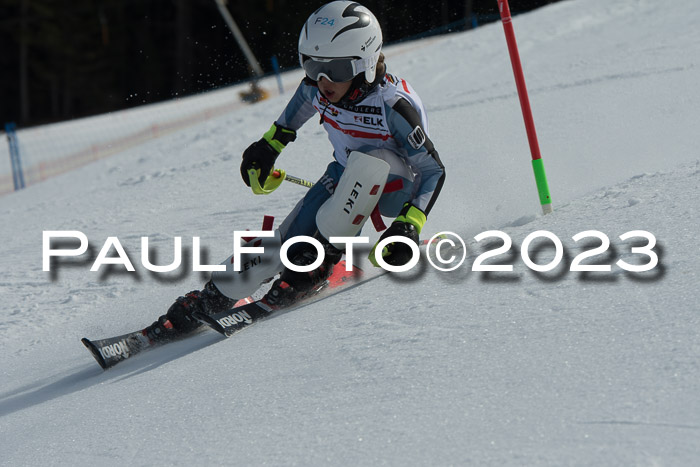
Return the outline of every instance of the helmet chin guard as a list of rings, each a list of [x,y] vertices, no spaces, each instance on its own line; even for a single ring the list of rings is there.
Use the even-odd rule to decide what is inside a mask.
[[[340,0],[326,4],[313,13],[306,22],[300,34],[298,48],[300,63],[311,79],[318,80],[321,75],[332,80],[332,72],[336,71],[336,78],[347,78],[350,72],[354,75],[345,81],[348,81],[364,71],[365,81],[372,83],[376,75],[376,67],[383,41],[381,28],[376,18],[370,10],[356,2]],[[350,66],[350,70],[344,69],[343,66]]]

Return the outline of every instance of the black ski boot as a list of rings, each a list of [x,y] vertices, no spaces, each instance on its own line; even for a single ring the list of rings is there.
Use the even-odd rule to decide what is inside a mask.
[[[150,339],[154,341],[170,340],[192,331],[201,325],[191,314],[196,311],[200,311],[206,314],[212,314],[232,308],[236,301],[227,297],[220,292],[210,280],[201,291],[193,291],[176,299],[175,303],[169,308],[166,314],[161,316],[151,325],[144,329],[143,333]]]
[[[343,252],[336,248],[317,233],[314,237],[319,240],[324,247],[324,260],[318,268],[309,272],[299,272],[286,268],[282,271],[280,278],[276,280],[263,299],[270,305],[276,307],[283,307],[301,299],[321,287],[332,274],[334,265],[338,263],[342,257]],[[317,251],[313,245],[307,244],[289,261],[298,266],[307,266],[315,262],[317,258]]]

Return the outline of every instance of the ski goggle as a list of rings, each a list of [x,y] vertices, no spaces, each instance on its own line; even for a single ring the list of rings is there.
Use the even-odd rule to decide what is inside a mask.
[[[301,55],[301,63],[307,77],[317,82],[322,76],[335,83],[346,82],[351,80],[366,69],[364,60],[355,58],[324,59],[320,58],[312,58],[305,55]]]

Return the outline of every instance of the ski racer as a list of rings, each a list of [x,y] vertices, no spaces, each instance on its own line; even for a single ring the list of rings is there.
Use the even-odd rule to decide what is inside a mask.
[[[364,223],[377,211],[383,216],[396,218],[379,240],[398,235],[418,244],[419,235],[443,185],[446,171],[429,136],[426,113],[420,98],[405,80],[388,72],[381,49],[383,40],[380,25],[371,11],[356,2],[341,0],[327,3],[312,13],[301,30],[298,47],[299,59],[306,76],[280,116],[263,136],[244,151],[240,170],[243,181],[257,194],[268,194],[278,187],[284,177],[276,176],[275,163],[284,147],[295,140],[297,130],[317,113],[334,149],[333,158],[322,177],[303,197],[271,237],[257,239],[268,251],[297,236],[312,236],[323,245],[323,262],[310,272],[296,272],[283,266],[277,254],[271,254],[244,271],[234,272],[231,258],[224,262],[228,270],[214,273],[203,289],[179,297],[166,313],[144,331],[150,339],[160,340],[192,331],[200,325],[191,315],[194,310],[211,314],[231,308],[237,300],[252,295],[265,280],[281,273],[264,298],[271,306],[283,307],[323,284],[343,255],[345,245],[329,242],[330,237],[358,235]],[[320,253],[312,244],[299,242],[289,249],[288,256],[293,265],[306,266],[316,263]],[[393,242],[383,249],[382,256],[389,265],[404,265],[412,258],[412,248],[401,242]],[[344,214],[349,204],[354,208],[353,196],[366,199],[365,205],[351,217]],[[369,258],[376,266],[373,250]]]

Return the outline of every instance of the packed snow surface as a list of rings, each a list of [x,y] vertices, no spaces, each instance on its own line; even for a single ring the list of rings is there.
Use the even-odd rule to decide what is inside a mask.
[[[540,213],[525,133],[501,24],[386,49],[389,70],[408,80],[421,95],[429,113],[431,135],[447,169],[446,184],[423,232],[453,231],[466,241],[467,260],[457,271],[441,273],[428,266],[412,272],[384,276],[359,287],[258,324],[226,341],[209,330],[102,371],[80,342],[81,337],[102,338],[140,329],[165,311],[176,296],[201,287],[207,277],[186,267],[172,274],[151,274],[140,265],[140,237],[147,236],[160,264],[167,264],[173,256],[173,237],[181,236],[189,259],[193,236],[201,237],[206,260],[212,264],[230,255],[233,230],[258,229],[264,213],[281,220],[305,191],[289,183],[268,197],[255,197],[241,182],[238,168],[241,152],[264,132],[281,111],[291,91],[0,198],[2,267],[0,321],[0,465],[223,465],[698,465],[700,461],[700,312],[699,299],[700,156],[696,137],[700,126],[700,9],[694,4],[645,0],[568,0],[515,18],[514,23],[555,209],[549,216]],[[92,273],[89,255],[59,262],[50,273],[42,271],[42,231],[77,230],[88,236],[93,260],[108,237],[118,237],[138,271],[130,274],[119,265]],[[290,174],[316,180],[331,159],[331,148],[321,127],[312,118],[278,161]],[[563,260],[552,272],[536,273],[520,257],[524,238],[542,229],[553,233],[563,242]],[[513,239],[511,250],[485,263],[513,264],[513,272],[475,272],[470,269],[478,255],[501,244],[496,238],[475,241],[474,235],[500,229]],[[582,264],[609,264],[610,272],[570,272],[575,256],[602,244],[593,237],[574,242],[572,236],[593,229],[610,238],[610,248]],[[655,235],[658,263],[650,272],[625,272],[616,262],[643,265],[653,259],[631,249],[648,243],[643,238],[619,239],[623,233],[642,230]],[[537,264],[548,264],[555,256],[551,241],[539,240],[526,249]],[[284,79],[297,82],[302,74],[293,70]]]

